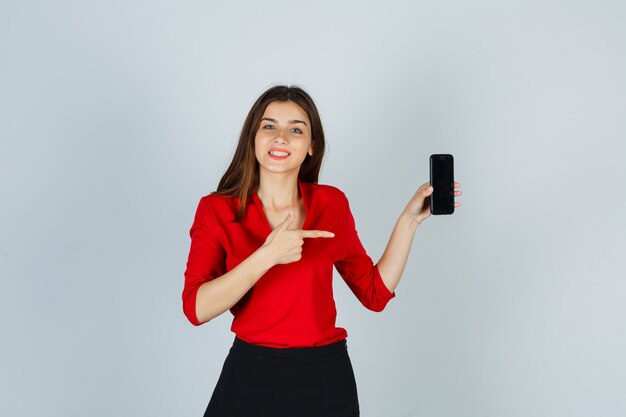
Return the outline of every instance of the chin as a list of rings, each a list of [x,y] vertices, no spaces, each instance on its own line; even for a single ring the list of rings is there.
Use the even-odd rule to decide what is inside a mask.
[[[260,168],[268,172],[273,173],[286,173],[296,170],[294,171],[298,172],[300,168],[300,166],[295,167],[287,166],[278,166],[269,164],[267,165],[260,165]]]

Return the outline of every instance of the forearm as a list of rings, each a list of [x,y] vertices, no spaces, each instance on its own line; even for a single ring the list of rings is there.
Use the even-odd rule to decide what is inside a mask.
[[[203,323],[212,319],[223,313],[237,303],[261,277],[270,269],[272,265],[265,253],[264,247],[261,247],[229,272],[203,284],[198,288],[196,299],[196,314],[199,322]]]
[[[390,292],[394,292],[399,282],[405,268],[415,232],[419,224],[415,216],[411,216],[403,212],[398,219],[395,225],[387,245],[378,263],[378,268],[383,282]]]

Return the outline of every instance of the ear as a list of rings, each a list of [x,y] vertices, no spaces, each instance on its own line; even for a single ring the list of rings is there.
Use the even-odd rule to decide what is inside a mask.
[[[309,146],[308,154],[311,156],[313,156],[313,144],[311,144],[310,148]]]

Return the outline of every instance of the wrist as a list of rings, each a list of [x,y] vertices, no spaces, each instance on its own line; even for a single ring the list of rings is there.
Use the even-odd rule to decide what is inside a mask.
[[[275,265],[275,263],[269,252],[269,247],[263,245],[257,249],[252,255],[255,259],[261,269],[262,269],[263,273],[265,272]]]
[[[419,216],[410,213],[405,211],[403,211],[399,217],[397,223],[398,227],[408,228],[414,230],[420,225]]]

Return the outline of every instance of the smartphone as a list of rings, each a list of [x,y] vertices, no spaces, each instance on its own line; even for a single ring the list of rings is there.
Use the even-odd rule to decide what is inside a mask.
[[[448,215],[454,213],[454,185],[453,156],[450,154],[434,154],[430,156],[430,183],[434,190],[430,197],[430,212],[434,215]]]

